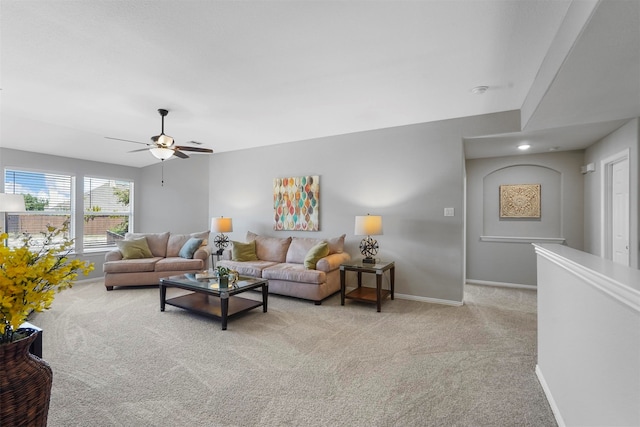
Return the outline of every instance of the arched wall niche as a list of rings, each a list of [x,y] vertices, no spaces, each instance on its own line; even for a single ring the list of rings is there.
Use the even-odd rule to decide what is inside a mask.
[[[554,169],[539,165],[521,164],[519,165],[512,165],[492,171],[483,178],[483,236],[489,236],[515,238],[560,238],[562,234],[562,207],[561,200],[562,194],[561,173]],[[499,189],[501,185],[513,185],[516,184],[541,184],[541,218],[500,218],[499,213],[500,204],[499,197]]]

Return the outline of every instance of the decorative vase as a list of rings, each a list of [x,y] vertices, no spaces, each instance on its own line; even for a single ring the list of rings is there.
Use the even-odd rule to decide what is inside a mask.
[[[229,278],[228,276],[220,276],[219,279],[219,287],[222,288],[228,288],[228,284]]]
[[[26,337],[10,343],[0,344],[0,423],[2,427],[25,426],[46,426],[52,385],[52,371],[47,362],[29,353],[29,347],[36,338],[38,332],[33,329],[22,329],[18,331],[30,331],[30,334]]]

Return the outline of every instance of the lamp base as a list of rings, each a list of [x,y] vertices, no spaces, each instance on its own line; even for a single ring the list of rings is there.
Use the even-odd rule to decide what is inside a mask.
[[[371,257],[366,257],[362,259],[362,263],[369,264],[374,264],[376,263],[376,259]]]

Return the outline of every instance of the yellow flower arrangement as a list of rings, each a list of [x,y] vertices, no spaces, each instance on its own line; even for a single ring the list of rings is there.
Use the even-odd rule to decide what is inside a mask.
[[[93,263],[76,259],[69,259],[68,256],[72,249],[73,241],[65,237],[68,230],[69,224],[67,220],[61,227],[57,228],[48,225],[40,250],[33,251],[33,237],[25,234],[22,239],[22,245],[15,248],[8,248],[5,243],[7,237],[6,233],[0,234],[0,344],[11,342],[21,337],[14,337],[15,332],[32,311],[40,312],[50,308],[56,293],[71,287],[77,276],[77,271],[82,271],[86,275],[94,268]],[[58,243],[60,236],[62,241]]]

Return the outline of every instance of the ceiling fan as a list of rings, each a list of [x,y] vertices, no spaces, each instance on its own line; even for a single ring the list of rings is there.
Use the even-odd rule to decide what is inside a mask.
[[[162,118],[162,123],[161,134],[151,137],[152,143],[147,143],[111,137],[104,137],[109,139],[129,142],[146,145],[146,148],[130,151],[131,152],[138,152],[147,150],[155,157],[163,161],[170,158],[174,155],[179,158],[185,159],[189,157],[184,151],[187,151],[203,153],[213,153],[213,150],[206,148],[176,145],[174,139],[164,133],[164,118],[168,113],[169,111],[165,109],[157,109]],[[189,143],[201,145],[202,143],[195,141],[189,141]]]

